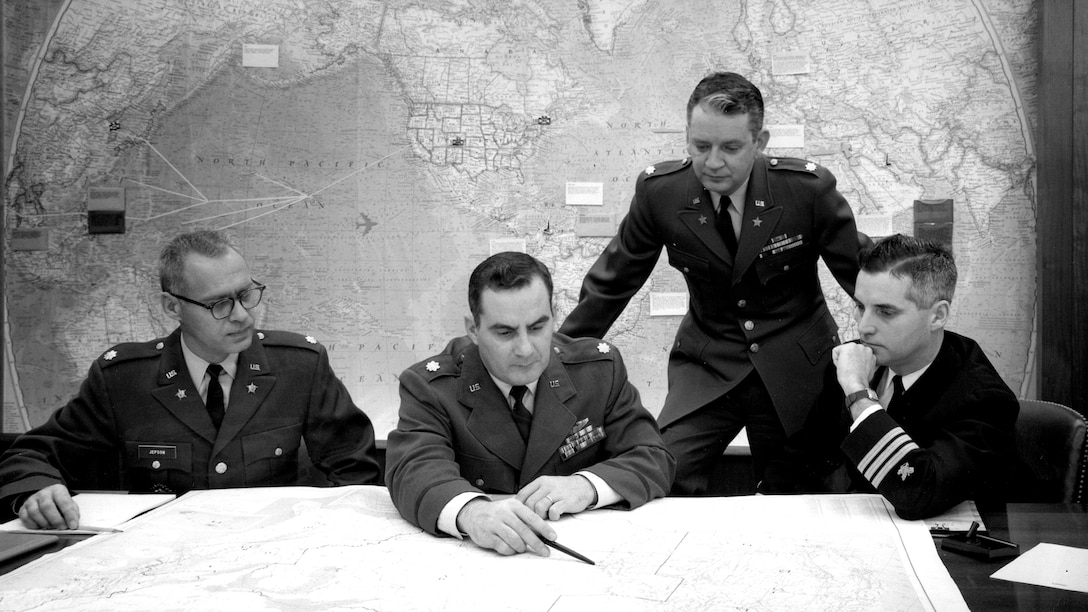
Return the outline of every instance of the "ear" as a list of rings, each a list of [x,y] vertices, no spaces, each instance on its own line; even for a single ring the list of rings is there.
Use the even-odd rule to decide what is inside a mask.
[[[165,314],[170,318],[180,322],[181,318],[181,301],[164,292],[160,295],[162,308]]]
[[[467,334],[472,340],[476,344],[478,344],[477,328],[471,315],[465,315],[464,319],[465,329]]]
[[[755,139],[755,146],[758,151],[763,151],[767,145],[769,141],[769,131],[766,129],[762,129]]]
[[[929,326],[931,331],[938,331],[943,329],[947,324],[950,317],[950,303],[946,300],[939,300],[931,309]]]

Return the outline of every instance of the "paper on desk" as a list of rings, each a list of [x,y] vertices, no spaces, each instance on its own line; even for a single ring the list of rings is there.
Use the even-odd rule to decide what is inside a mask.
[[[99,533],[106,531],[119,531],[123,523],[147,511],[175,499],[175,494],[135,494],[113,493],[81,493],[73,496],[80,510],[80,527],[76,529],[30,529],[18,518],[0,525],[2,531],[25,533],[42,533],[64,535],[85,535]]]
[[[990,576],[997,579],[1088,593],[1088,549],[1079,548],[1048,543],[1040,543]]]
[[[956,533],[964,533],[968,532],[973,521],[980,523],[978,531],[986,533],[987,529],[978,511],[974,501],[969,500],[961,503],[941,514],[926,520],[932,535],[950,535]]]

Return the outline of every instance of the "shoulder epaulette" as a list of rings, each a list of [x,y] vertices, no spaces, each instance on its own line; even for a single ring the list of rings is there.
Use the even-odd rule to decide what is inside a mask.
[[[456,376],[460,374],[460,361],[453,356],[448,354],[440,354],[427,359],[410,366],[410,370],[414,371],[428,382],[444,376]]]
[[[311,335],[304,335],[286,331],[272,330],[265,330],[257,332],[258,339],[266,346],[284,346],[298,348],[305,348],[316,352],[320,350],[320,345],[315,337]]]
[[[803,159],[787,157],[771,157],[767,159],[767,166],[772,170],[789,170],[801,172],[805,172],[816,175],[819,167],[815,162]]]
[[[132,342],[117,344],[101,354],[98,359],[98,363],[103,367],[140,359],[156,358],[161,355],[164,344],[165,338],[144,342]]]
[[[658,176],[662,176],[674,173],[687,167],[690,163],[690,158],[682,158],[684,159],[667,161],[651,165],[644,169],[642,175],[648,179]]]
[[[616,356],[616,350],[614,346],[602,340],[587,338],[572,339],[569,343],[554,343],[553,350],[562,363],[575,363],[604,360],[613,360]]]

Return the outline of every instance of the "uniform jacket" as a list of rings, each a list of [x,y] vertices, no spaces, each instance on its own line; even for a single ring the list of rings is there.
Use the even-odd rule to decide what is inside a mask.
[[[16,496],[62,482],[72,489],[115,489],[135,491],[170,491],[180,494],[191,489],[221,488],[297,484],[299,448],[303,442],[315,466],[334,484],[368,484],[380,481],[372,423],[356,406],[331,369],[325,349],[314,340],[292,333],[271,331],[256,333],[251,347],[239,354],[237,375],[231,388],[225,419],[217,433],[185,364],[178,329],[169,337],[145,343],[128,343],[115,346],[95,360],[77,396],[40,426],[19,437],[0,461],[0,506],[7,512]]]
[[[633,508],[668,493],[676,464],[664,445],[652,415],[641,405],[638,393],[628,381],[623,361],[614,347],[598,340],[573,340],[558,334],[553,337],[553,355],[537,386],[530,437],[526,446],[515,426],[507,401],[483,365],[477,346],[466,336],[451,341],[442,353],[404,370],[400,380],[401,402],[398,427],[388,437],[386,481],[396,507],[407,520],[434,534],[441,509],[456,495],[466,492],[513,494],[540,475],[562,476],[585,470],[599,476],[623,498],[625,506]]]
[[[1014,455],[1013,438],[1019,407],[1017,398],[1003,381],[977,343],[961,335],[945,331],[941,349],[932,364],[892,407],[893,412],[878,411],[866,418],[843,442],[842,449],[868,482],[890,502],[901,517],[911,520],[934,516],[967,499],[1000,499]]]
[[[630,209],[616,235],[584,278],[579,303],[562,324],[561,331],[570,336],[602,337],[652,273],[663,246],[667,251],[669,264],[682,273],[688,286],[689,308],[678,329],[669,360],[669,391],[658,421],[663,428],[725,394],[755,368],[766,385],[787,434],[799,431],[820,391],[831,348],[838,343],[837,326],[826,305],[817,272],[817,259],[822,258],[841,286],[852,295],[857,272],[858,236],[850,207],[836,189],[836,180],[828,170],[802,159],[757,157],[750,177],[736,259],[716,229],[712,198],[697,178],[688,159],[651,166],[639,176]]]

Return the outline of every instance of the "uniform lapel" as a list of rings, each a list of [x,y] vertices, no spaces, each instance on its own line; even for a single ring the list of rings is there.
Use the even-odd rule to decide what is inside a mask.
[[[705,189],[692,170],[685,170],[689,179],[685,188],[684,205],[678,210],[678,216],[681,222],[710,250],[726,263],[732,263],[733,257],[716,228],[715,221],[716,215],[710,193]]]
[[[737,283],[760,254],[761,248],[767,244],[784,209],[775,204],[768,186],[768,172],[764,157],[760,154],[755,160],[749,182],[743,214],[736,264],[733,270],[732,283]]]
[[[239,434],[246,424],[251,419],[267,397],[275,384],[276,378],[270,367],[263,345],[255,334],[250,347],[238,355],[236,375],[231,387],[226,413],[213,449],[213,455],[217,453]]]
[[[159,365],[157,382],[158,386],[152,393],[153,398],[180,421],[196,433],[210,442],[214,441],[216,434],[215,428],[201,398],[196,384],[192,381],[182,353],[179,328],[165,340]]]
[[[467,421],[467,428],[481,444],[516,470],[520,470],[525,457],[526,447],[514,423],[507,401],[488,373],[480,358],[478,349],[474,343],[464,351],[464,358],[461,364],[461,386],[458,393],[458,401],[471,411]]]
[[[523,482],[527,482],[536,476],[560,447],[577,421],[577,417],[564,405],[577,391],[562,362],[553,354],[548,366],[538,381],[527,453],[521,470]]]

